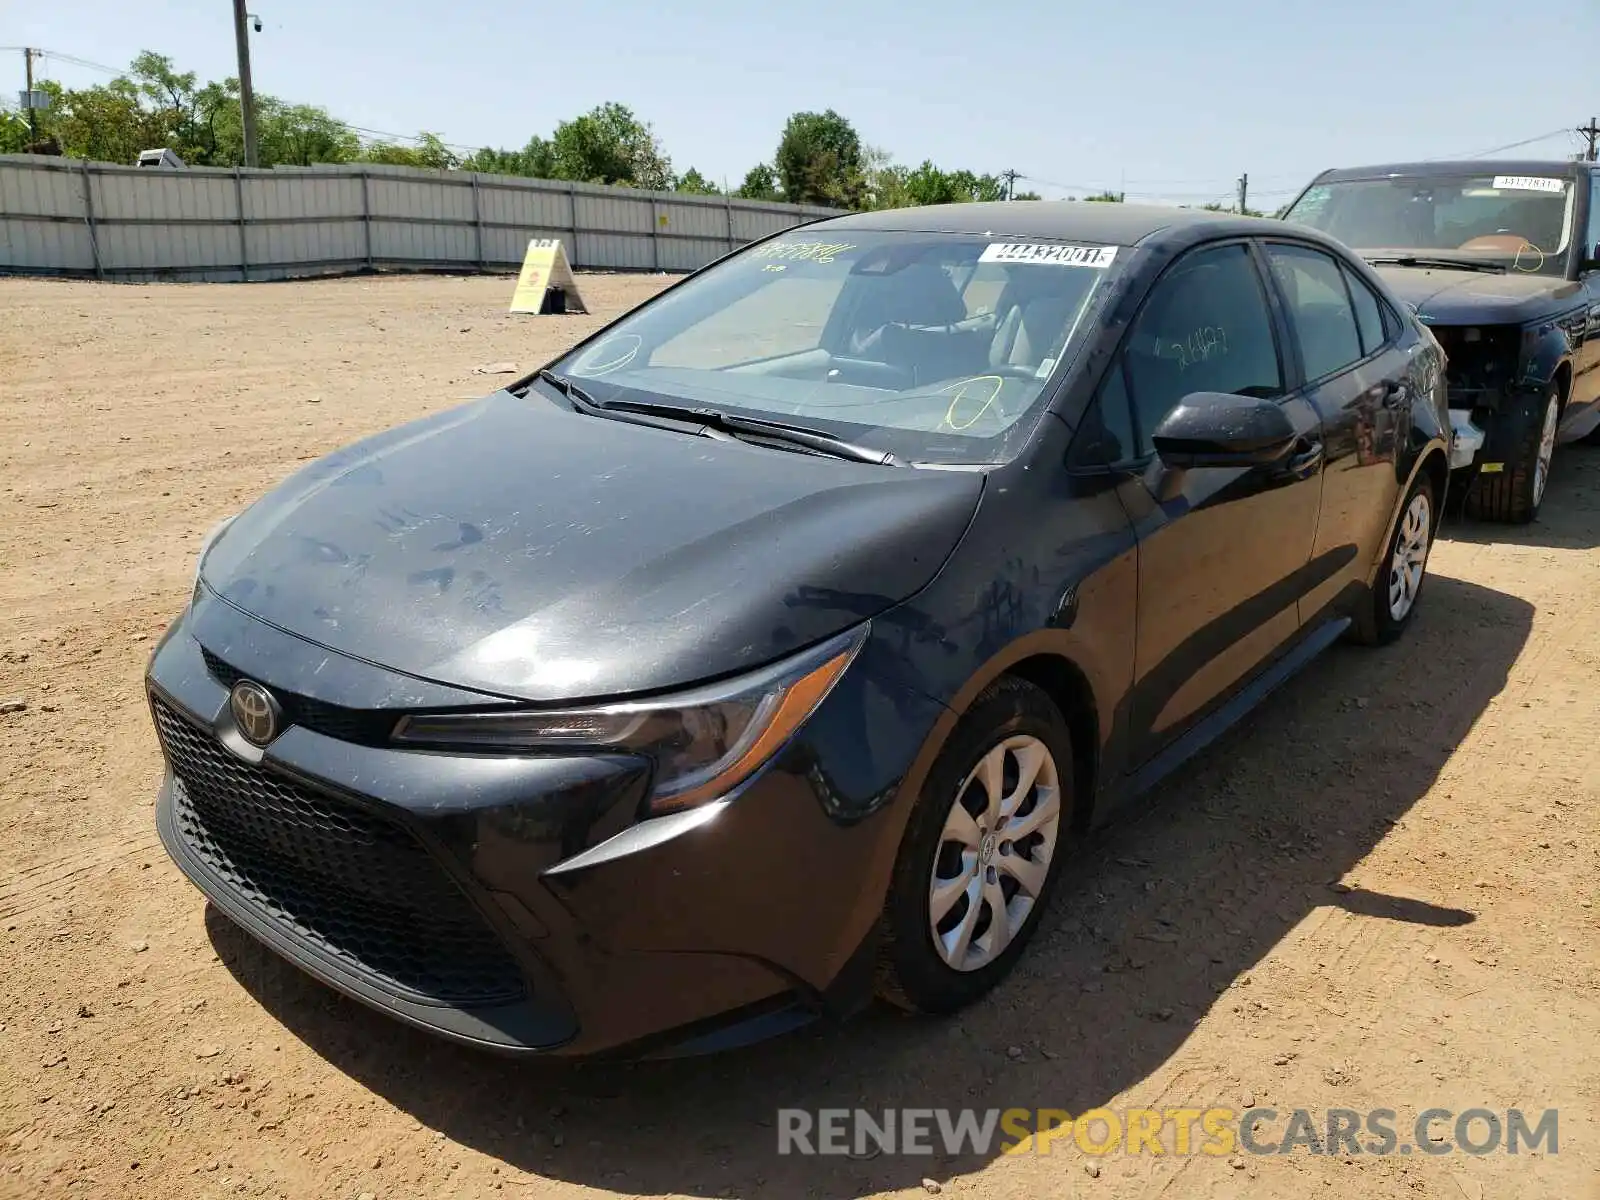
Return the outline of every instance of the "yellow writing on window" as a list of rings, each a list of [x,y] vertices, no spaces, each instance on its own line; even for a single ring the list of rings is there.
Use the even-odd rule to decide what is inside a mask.
[[[795,261],[811,261],[821,263],[831,263],[837,254],[856,248],[853,244],[797,241],[768,243],[755,248],[750,252],[754,257],[764,259],[780,258]]]

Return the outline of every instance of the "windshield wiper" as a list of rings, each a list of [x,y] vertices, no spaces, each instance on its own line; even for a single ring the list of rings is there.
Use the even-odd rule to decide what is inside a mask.
[[[801,447],[839,458],[878,465],[907,466],[906,462],[890,452],[858,445],[824,432],[795,426],[780,422],[738,415],[712,408],[629,401],[609,401],[599,405],[603,410],[630,412],[692,422],[727,433],[743,433]]]
[[[1441,257],[1404,255],[1406,256],[1380,256],[1366,258],[1371,265],[1398,265],[1412,267],[1428,267],[1465,270],[1493,273],[1505,273],[1507,268],[1502,264],[1478,260],[1469,260]]]
[[[743,433],[805,448],[835,457],[878,465],[907,466],[906,462],[892,453],[858,445],[826,433],[776,422],[732,414],[711,408],[628,401],[597,401],[571,380],[542,368],[537,376],[572,402],[577,409],[599,416],[627,414],[693,423],[713,436]]]
[[[680,432],[681,420],[660,418],[656,414],[623,410],[597,401],[572,380],[545,369],[537,371],[537,378],[546,383],[566,398],[576,411],[603,418]],[[736,440],[729,434],[701,424],[698,433],[720,440]]]

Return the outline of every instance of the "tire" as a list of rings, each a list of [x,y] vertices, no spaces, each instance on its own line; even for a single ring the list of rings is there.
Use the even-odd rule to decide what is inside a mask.
[[[1561,403],[1558,388],[1553,384],[1539,397],[1520,397],[1499,413],[1482,453],[1500,470],[1490,471],[1478,468],[1466,494],[1465,513],[1473,519],[1516,524],[1531,523],[1538,515],[1548,482]]]
[[[1372,586],[1356,614],[1351,639],[1365,645],[1386,645],[1398,640],[1413,619],[1426,578],[1426,566],[1439,522],[1438,506],[1432,481],[1425,470],[1419,472],[1400,509],[1383,560]]]
[[[1008,676],[996,681],[972,704],[936,760],[909,820],[886,899],[876,991],[884,999],[910,1012],[948,1014],[975,1002],[1008,975],[1034,933],[1070,851],[1074,799],[1072,742],[1067,724],[1049,696],[1034,684]],[[1014,802],[1005,823],[993,822],[987,783],[996,777],[984,767],[1000,763],[1000,803]],[[969,881],[940,889],[949,902],[938,923],[933,919],[935,872],[942,878]],[[1033,786],[1018,798],[1019,773],[1024,760],[1037,766]],[[1013,843],[1003,833],[1024,828],[1025,836]],[[935,942],[936,929],[945,932],[946,949]],[[1005,911],[1007,923],[996,924],[997,908]],[[956,816],[958,804],[968,819]]]

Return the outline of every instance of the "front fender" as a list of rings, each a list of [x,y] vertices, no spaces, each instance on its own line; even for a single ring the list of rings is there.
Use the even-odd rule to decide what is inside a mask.
[[[1587,318],[1586,311],[1580,308],[1529,326],[1522,332],[1521,367],[1517,374],[1516,386],[1519,391],[1542,394],[1565,367],[1570,380],[1574,360],[1583,339]]]

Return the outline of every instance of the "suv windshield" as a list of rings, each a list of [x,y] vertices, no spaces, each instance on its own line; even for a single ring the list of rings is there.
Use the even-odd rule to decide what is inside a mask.
[[[1554,176],[1456,175],[1431,175],[1336,182],[1311,186],[1284,216],[1287,220],[1308,225],[1370,255],[1380,252],[1471,262],[1491,262],[1521,272],[1563,275],[1572,232],[1573,188],[1571,179]]]
[[[1018,453],[1055,370],[1075,349],[1089,306],[1118,268],[1117,247],[1003,242],[987,237],[939,233],[799,230],[750,247],[623,318],[601,338],[568,354],[551,369],[569,377],[597,400],[687,404],[814,429],[914,461],[994,464]]]

